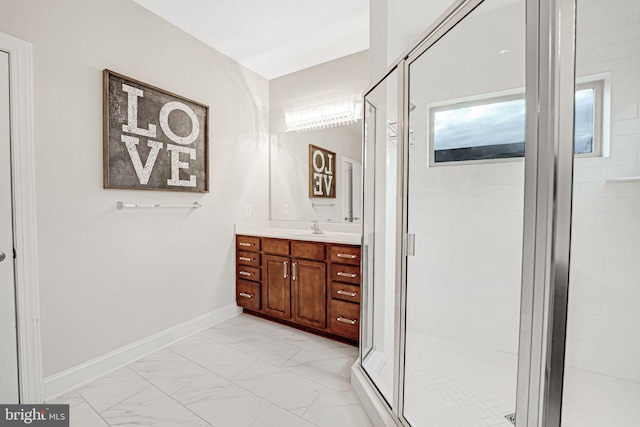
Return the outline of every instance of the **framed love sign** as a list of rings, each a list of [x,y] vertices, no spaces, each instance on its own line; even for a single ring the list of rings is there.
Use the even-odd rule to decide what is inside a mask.
[[[336,165],[336,153],[313,145],[309,144],[309,197],[336,198],[336,181],[335,177]]]
[[[103,74],[104,94],[104,140],[103,151],[104,189],[134,189],[180,191],[185,192],[208,192],[208,106],[113,72],[105,69]]]

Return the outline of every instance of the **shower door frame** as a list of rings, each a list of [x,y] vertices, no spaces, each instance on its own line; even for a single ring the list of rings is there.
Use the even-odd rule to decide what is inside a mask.
[[[576,0],[526,0],[526,140],[521,297],[516,402],[516,425],[520,427],[560,427],[564,368],[570,254],[573,166]],[[388,405],[363,367],[361,358],[358,368],[384,407],[398,425],[411,427],[404,415],[405,342],[407,258],[409,249],[407,232],[409,117],[409,67],[413,62],[485,0],[458,0],[432,25],[420,36],[417,43],[389,67],[378,81],[364,92],[365,98],[397,68],[398,72],[398,105],[403,107],[398,116],[398,166],[395,305],[395,355],[392,405]],[[363,318],[367,314],[363,305]]]

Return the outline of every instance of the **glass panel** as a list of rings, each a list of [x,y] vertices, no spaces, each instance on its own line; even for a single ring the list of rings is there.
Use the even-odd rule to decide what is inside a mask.
[[[391,74],[366,96],[365,162],[364,167],[365,182],[364,189],[364,213],[363,217],[365,258],[364,317],[363,367],[386,400],[391,403],[393,395],[394,337],[395,266],[396,258],[396,235],[397,131],[397,109],[398,87],[397,70]]]
[[[636,0],[577,0],[576,54],[576,78],[579,82],[587,76],[598,75],[605,80],[604,99],[602,113],[591,116],[602,121],[604,157],[575,158],[574,171],[571,256],[562,419],[562,427],[640,426],[640,110],[640,3]],[[590,117],[592,112],[585,111],[576,97],[576,142],[579,138],[582,116]]]
[[[585,89],[576,91],[575,98],[575,113],[574,136],[574,152],[577,154],[585,154],[593,152],[594,132],[594,111],[595,93],[594,89]]]
[[[477,160],[487,161],[506,158],[523,157],[525,153],[525,105],[524,94],[484,97],[480,100],[447,102],[442,106],[431,108],[430,120],[433,124],[431,131],[433,163],[440,163]],[[589,154],[594,152],[595,115],[595,88],[576,90],[575,99],[575,154]]]
[[[525,84],[525,0],[485,1],[409,66],[409,103],[416,106],[410,113],[409,128],[414,140],[409,149],[408,210],[408,233],[415,235],[415,256],[407,256],[406,362],[404,416],[412,426],[512,426],[506,417],[515,412],[520,304],[524,187],[524,162],[522,158],[476,163],[451,163],[434,166],[431,158],[430,140],[439,121],[431,119],[433,110],[464,100],[473,101],[523,93]],[[480,145],[490,137],[495,143],[524,142],[523,103],[505,99],[501,105],[472,106],[447,117],[447,138],[451,146]],[[514,129],[503,132],[507,121]]]

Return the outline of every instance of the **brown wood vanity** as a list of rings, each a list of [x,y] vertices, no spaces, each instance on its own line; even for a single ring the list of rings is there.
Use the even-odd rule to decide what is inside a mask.
[[[311,332],[357,345],[360,326],[360,246],[353,245],[238,235],[236,239],[236,302],[247,313],[267,318]]]

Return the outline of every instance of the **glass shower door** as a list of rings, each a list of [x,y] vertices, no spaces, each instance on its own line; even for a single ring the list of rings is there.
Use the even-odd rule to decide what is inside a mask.
[[[419,56],[409,58],[409,96],[407,210],[408,256],[406,260],[406,310],[404,416],[411,426],[511,426],[510,416],[515,412],[522,263],[524,185],[525,89],[525,1],[483,2]]]
[[[398,72],[395,70],[367,95],[365,100],[364,179],[370,185],[365,186],[363,220],[363,317],[361,347],[362,345],[362,367],[390,406],[393,398],[395,314],[396,230],[397,190],[397,147]]]

